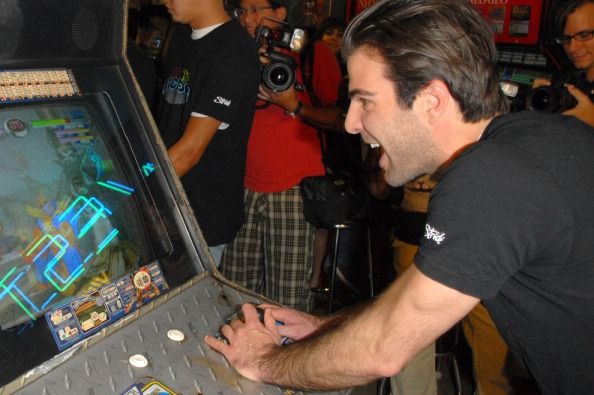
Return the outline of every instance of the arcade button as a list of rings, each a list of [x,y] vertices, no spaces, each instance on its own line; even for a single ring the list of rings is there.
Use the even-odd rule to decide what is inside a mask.
[[[182,343],[185,339],[185,334],[181,331],[177,329],[169,329],[167,333],[167,337],[171,340],[175,342]]]
[[[144,355],[140,354],[135,354],[129,357],[129,364],[135,368],[144,368],[148,366],[148,360]]]

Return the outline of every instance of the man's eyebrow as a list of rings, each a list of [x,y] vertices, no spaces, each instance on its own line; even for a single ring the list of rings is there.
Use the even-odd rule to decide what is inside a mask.
[[[361,89],[352,89],[354,90],[349,90],[348,95],[349,98],[351,98],[355,96],[373,96],[375,95],[373,92]]]

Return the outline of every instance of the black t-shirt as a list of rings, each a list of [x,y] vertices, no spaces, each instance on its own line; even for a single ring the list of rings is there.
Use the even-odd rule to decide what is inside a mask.
[[[544,394],[594,394],[594,252],[594,129],[572,117],[538,113],[516,113],[495,118],[486,130],[481,141],[468,149],[456,159],[432,193],[424,238],[415,261],[419,269],[429,277],[445,285],[481,299],[491,313],[500,332],[514,354],[525,362]]]
[[[243,182],[248,138],[252,123],[260,75],[260,68],[255,41],[234,19],[218,27],[202,38],[195,40],[191,39],[191,30],[188,25],[178,26],[164,63],[167,72],[159,106],[158,123],[164,142],[168,148],[180,138],[192,113],[205,115],[221,121],[221,126],[210,142],[198,164],[182,177],[182,183],[208,245],[213,246],[230,242],[244,221],[243,202]]]

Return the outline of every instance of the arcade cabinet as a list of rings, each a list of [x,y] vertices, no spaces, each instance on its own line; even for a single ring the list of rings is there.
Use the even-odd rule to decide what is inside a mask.
[[[0,394],[280,394],[284,389],[255,383],[240,377],[221,356],[203,343],[205,334],[216,334],[221,324],[245,302],[260,302],[262,298],[231,283],[218,274],[182,189],[167,159],[167,154],[125,55],[127,3],[119,0],[0,0],[2,39],[0,43]]]

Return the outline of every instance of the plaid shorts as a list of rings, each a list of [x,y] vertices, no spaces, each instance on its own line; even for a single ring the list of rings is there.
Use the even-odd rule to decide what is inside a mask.
[[[298,185],[287,190],[273,193],[260,193],[246,189],[244,195],[246,221],[239,231],[234,241],[227,245],[221,259],[220,269],[223,275],[237,284],[261,294],[284,305],[303,311],[310,311],[312,299],[309,283],[313,265],[313,247],[315,227],[305,220],[303,213],[303,203]]]

